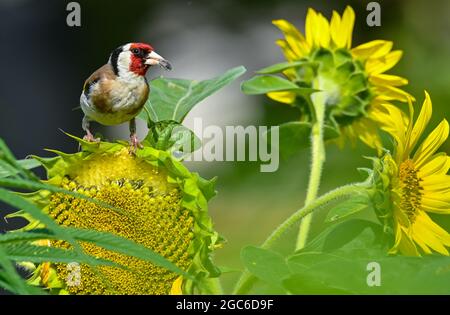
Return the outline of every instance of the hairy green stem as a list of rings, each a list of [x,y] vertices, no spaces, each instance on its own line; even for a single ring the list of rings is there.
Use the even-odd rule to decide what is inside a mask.
[[[325,111],[325,92],[317,92],[312,95],[311,99],[313,103],[315,112],[315,122],[312,127],[311,136],[311,167],[307,192],[305,202],[305,206],[311,204],[316,198],[318,194],[321,179],[322,169],[326,156],[324,143],[323,130]],[[300,224],[296,246],[296,250],[302,249],[306,245],[312,221],[312,213],[303,218]]]
[[[365,183],[357,183],[355,184],[351,184],[340,187],[314,200],[293,214],[285,221],[274,230],[261,246],[264,249],[269,249],[280,239],[283,234],[307,215],[332,203],[342,199],[346,200],[365,191],[367,188]],[[252,287],[257,278],[251,275],[248,271],[244,271],[237,283],[234,290],[233,294],[246,294]]]

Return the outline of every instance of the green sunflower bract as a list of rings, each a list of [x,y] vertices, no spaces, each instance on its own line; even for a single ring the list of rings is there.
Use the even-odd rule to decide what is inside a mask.
[[[214,180],[209,181],[201,178],[198,174],[192,173],[169,153],[149,147],[137,151],[136,155],[130,155],[127,144],[102,142],[94,144],[75,138],[81,145],[83,151],[71,154],[55,151],[57,157],[49,159],[38,158],[46,168],[49,183],[102,201],[122,211],[102,207],[91,202],[63,194],[52,194],[42,191],[30,195],[30,199],[43,206],[44,210],[61,225],[92,229],[113,233],[141,244],[163,256],[191,275],[196,279],[195,283],[163,268],[133,257],[109,251],[92,244],[82,244],[85,251],[93,256],[110,260],[128,268],[125,269],[106,266],[98,267],[96,273],[87,265],[80,265],[80,282],[73,285],[68,281],[71,270],[66,264],[42,264],[37,267],[30,282],[46,287],[57,293],[82,294],[169,294],[192,293],[199,284],[206,278],[218,276],[219,272],[210,259],[210,255],[214,248],[220,246],[220,237],[213,229],[211,220],[207,211],[207,201],[214,196]],[[68,244],[62,241],[51,241],[44,245],[68,248]],[[30,222],[29,227],[37,227],[39,222]]]

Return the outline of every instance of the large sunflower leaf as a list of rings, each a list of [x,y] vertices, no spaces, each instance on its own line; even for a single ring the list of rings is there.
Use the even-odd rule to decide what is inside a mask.
[[[244,248],[241,257],[249,272],[260,280],[272,286],[281,286],[290,293],[295,294],[448,294],[450,287],[450,257],[437,256],[417,257],[393,256],[388,255],[388,249],[382,241],[382,227],[372,222],[354,219],[340,223],[310,243],[310,246],[292,255],[285,256],[269,250],[251,247]]]
[[[286,261],[292,272],[291,276],[283,280],[283,286],[290,292],[294,294],[328,294],[332,293],[351,294],[449,294],[450,272],[448,268],[450,261],[450,257],[420,257],[388,256],[385,251],[377,254],[370,254],[359,251],[340,251],[331,253],[303,253],[292,256]],[[374,277],[378,278],[377,283],[371,283]]]
[[[283,279],[289,277],[291,273],[284,257],[279,253],[269,250],[252,246],[246,246],[241,251],[241,259],[248,271],[254,275],[259,279],[273,286],[280,287],[281,289]]]
[[[154,123],[167,120],[175,121],[181,123],[190,110],[198,103],[236,79],[243,74],[246,70],[243,65],[229,70],[222,75],[216,77],[211,79],[201,81],[180,79],[175,79],[159,78],[150,82],[151,93],[143,111],[139,115],[140,118],[146,121],[149,119]]]

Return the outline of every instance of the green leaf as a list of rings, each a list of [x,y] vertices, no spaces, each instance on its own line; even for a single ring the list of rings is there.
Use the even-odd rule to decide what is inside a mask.
[[[121,208],[114,207],[103,201],[92,198],[82,194],[51,185],[26,179],[10,178],[0,178],[0,187],[5,187],[21,189],[30,190],[34,191],[37,190],[47,190],[51,192],[58,193],[62,193],[94,203],[100,206],[114,211],[121,214],[125,214]]]
[[[45,292],[37,288],[31,286],[27,284],[25,280],[19,275],[14,266],[12,262],[7,258],[6,253],[3,246],[0,246],[0,286],[4,288],[12,293],[25,295],[34,294],[45,294]]]
[[[1,137],[0,139],[0,159],[8,163],[13,167],[21,174],[28,178],[33,179],[38,179],[37,176],[26,168],[21,165],[21,163],[16,160],[14,156],[5,143]]]
[[[303,253],[290,257],[287,262],[293,274],[283,281],[283,285],[290,293],[297,294],[415,294],[448,294],[450,290],[450,258],[439,256],[420,257],[388,256],[384,250],[376,253],[369,253],[362,251],[349,250],[330,253]],[[374,271],[373,262],[379,267],[380,286],[369,286],[367,280]]]
[[[92,243],[105,249],[141,259],[152,263],[189,278],[189,275],[187,274],[170,261],[146,247],[133,241],[127,239],[110,233],[91,230],[68,227],[67,229],[70,235],[79,241],[83,241]]]
[[[337,257],[333,255],[325,253],[303,253],[294,256],[288,259],[288,264],[294,274],[283,281],[284,287],[290,292],[294,294],[348,294],[355,293],[364,286],[367,274],[365,268],[354,268],[357,267],[363,267],[351,260],[344,257]]]
[[[388,249],[387,244],[385,244],[383,237],[383,230],[381,225],[367,220],[353,219],[355,220],[349,220],[335,226],[328,234],[324,240],[322,250],[325,252],[333,252],[337,250],[346,251],[354,251],[354,252],[362,250],[366,253],[387,253]]]
[[[354,198],[341,202],[336,206],[331,209],[327,214],[325,221],[329,223],[344,219],[349,217],[349,216],[357,214],[364,210],[368,209],[372,209],[370,197],[367,195],[361,195]]]
[[[145,107],[150,116],[151,121],[156,122],[168,120],[179,122],[181,123],[190,110],[198,103],[236,79],[247,70],[242,66],[231,69],[222,75],[212,79],[201,81],[178,79],[172,79],[160,78],[150,82],[151,93],[149,99],[145,105]],[[146,121],[148,120],[146,113],[143,110],[139,115],[140,118]]]
[[[15,243],[4,245],[4,251],[7,258],[13,261],[20,262],[25,262],[40,263],[44,262],[65,263],[78,262],[97,266],[98,265],[102,265],[116,267],[120,267],[120,265],[110,261],[96,258],[94,259],[86,259],[86,256],[81,256],[73,250],[70,250],[46,246],[38,246],[30,244],[26,242],[15,242]]]
[[[382,226],[369,221],[359,220],[349,220],[339,224],[326,233],[325,237],[320,237],[321,241],[319,246],[306,248],[287,259],[287,263],[293,275],[283,280],[283,287],[293,294],[315,294],[320,293],[327,294],[331,293],[336,294],[448,294],[450,290],[450,258],[438,256],[417,257],[389,256],[387,244],[383,242]],[[380,269],[380,286],[371,286],[367,285],[367,278],[373,271],[372,263],[376,263]]]
[[[241,259],[248,271],[258,278],[274,286],[281,286],[282,280],[290,275],[290,271],[285,259],[281,254],[268,250],[252,246],[246,246],[241,251]]]
[[[241,84],[241,89],[243,93],[251,95],[265,94],[270,92],[283,91],[293,91],[312,90],[305,88],[301,88],[294,83],[286,79],[276,76],[262,75],[260,76],[256,76],[246,81]]]
[[[151,146],[157,149],[166,151],[188,153],[195,151],[201,146],[201,140],[188,128],[175,121],[161,121],[159,122],[149,124],[149,132],[145,139]]]
[[[332,252],[344,248],[360,248],[365,246],[369,249],[378,250],[382,248],[385,253],[388,249],[381,238],[382,234],[382,226],[371,221],[359,219],[349,219],[347,220],[335,223],[327,228],[309,242],[300,252]],[[380,241],[376,244],[372,243],[377,239]],[[365,230],[366,232],[362,235]]]
[[[20,171],[9,163],[1,159],[0,160],[0,178],[12,176],[17,177],[17,176]]]
[[[294,122],[296,121],[282,124],[279,127],[279,144],[278,148],[274,148],[279,150],[282,159],[287,159],[301,150],[310,146],[310,138],[312,127],[311,123],[305,122]],[[325,141],[333,139],[339,136],[338,130],[326,125],[324,128],[324,137]],[[270,129],[265,135],[267,143],[271,144]]]
[[[295,61],[293,62],[284,62],[275,64],[264,68],[260,70],[256,71],[256,73],[261,74],[269,74],[280,73],[287,69],[299,67],[310,62],[306,61]]]
[[[53,232],[58,239],[69,241],[74,246],[74,239],[81,241],[91,242],[103,248],[139,258],[153,263],[168,269],[179,274],[186,274],[172,263],[160,255],[141,245],[121,237],[108,233],[89,230],[83,230],[72,228],[64,228],[60,226],[40,210],[37,206],[20,196],[4,189],[0,188],[0,200],[17,208],[22,209],[30,214],[34,218],[42,223]]]
[[[183,271],[167,259],[148,248],[125,238],[106,232],[70,227],[60,227],[62,229],[77,241],[85,242],[89,242],[105,249],[131,256],[150,262],[179,274],[187,275]],[[45,239],[62,239],[47,229],[39,229],[26,232],[11,232],[0,236],[0,244],[11,244],[27,242]],[[81,256],[76,262],[83,258]],[[76,253],[72,253],[71,255],[76,255]],[[104,260],[101,264],[105,264]]]
[[[50,217],[46,214],[41,211],[41,209],[34,204],[23,197],[13,192],[0,188],[0,200],[16,208],[21,209],[31,215],[35,219],[46,225],[48,229],[53,230],[51,231],[60,236],[67,236],[62,227],[61,227]]]

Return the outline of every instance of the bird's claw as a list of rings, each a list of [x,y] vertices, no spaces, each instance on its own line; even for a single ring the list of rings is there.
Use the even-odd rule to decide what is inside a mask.
[[[99,143],[101,141],[100,138],[95,138],[91,133],[87,133],[83,138],[83,140],[90,142]]]
[[[138,148],[141,149],[143,148],[143,146],[139,141],[136,134],[132,134],[130,137],[130,152],[134,154],[136,152]]]

